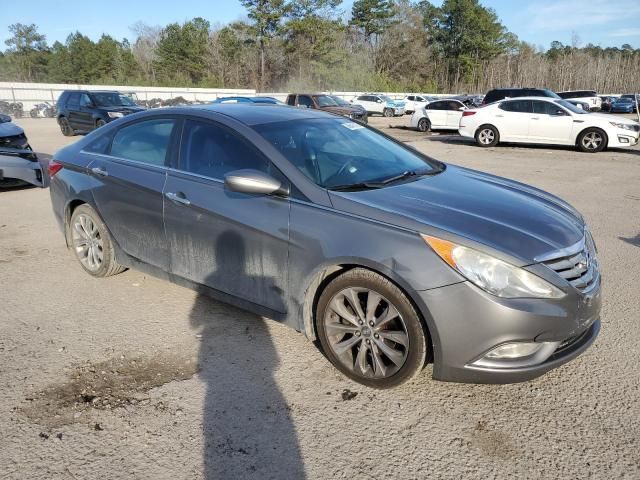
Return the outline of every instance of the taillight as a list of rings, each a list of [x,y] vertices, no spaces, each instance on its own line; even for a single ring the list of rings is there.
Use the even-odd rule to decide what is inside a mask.
[[[476,113],[476,111],[468,111],[468,110],[463,112],[463,117],[475,115]]]
[[[52,160],[49,161],[48,168],[48,173],[50,178],[54,177],[63,167],[64,166],[60,163],[52,159]]]

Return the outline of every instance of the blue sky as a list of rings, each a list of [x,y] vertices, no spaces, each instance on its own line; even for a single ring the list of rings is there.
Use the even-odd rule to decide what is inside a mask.
[[[153,25],[163,25],[176,21],[180,22],[200,15],[214,24],[222,24],[245,17],[246,13],[238,0],[111,0],[107,2],[68,0],[59,3],[52,0],[23,0],[10,9],[6,7],[7,0],[0,0],[5,6],[0,17],[0,49],[5,49],[4,40],[9,37],[7,26],[16,22],[37,24],[41,32],[45,34],[50,44],[57,40],[64,41],[68,34],[77,30],[96,40],[104,32],[120,39],[124,37],[134,38],[129,27],[138,21]],[[604,46],[618,46],[628,42],[636,48],[640,47],[640,0],[481,0],[484,5],[495,9],[504,24],[523,40],[547,48],[552,40],[558,40],[569,45],[575,33],[582,44],[592,43]],[[341,8],[349,12],[352,0],[345,0]],[[442,1],[434,0],[435,5]]]

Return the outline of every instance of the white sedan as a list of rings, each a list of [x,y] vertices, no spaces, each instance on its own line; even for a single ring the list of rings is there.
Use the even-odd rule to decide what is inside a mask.
[[[422,132],[426,132],[432,129],[439,130],[458,130],[463,113],[467,108],[462,102],[452,99],[431,102],[422,108],[415,111],[410,120],[410,126]]]
[[[412,113],[421,109],[431,102],[438,99],[434,97],[423,95],[408,95],[403,99],[405,103],[405,113]]]
[[[508,99],[490,104],[480,108],[463,112],[459,127],[460,135],[474,139],[479,146],[486,147],[494,146],[501,142],[566,145],[576,146],[580,150],[586,152],[598,152],[608,147],[629,147],[638,143],[640,134],[640,123],[606,114],[586,112],[564,100],[542,97],[521,97]]]

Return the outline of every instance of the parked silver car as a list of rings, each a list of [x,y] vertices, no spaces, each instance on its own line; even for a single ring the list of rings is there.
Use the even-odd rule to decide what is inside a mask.
[[[515,382],[533,378],[578,356],[596,339],[600,326],[600,277],[594,241],[579,212],[557,197],[520,183],[436,161],[359,122],[310,109],[224,104],[148,111],[116,120],[57,153],[50,165],[52,210],[82,268],[100,278],[133,267],[206,292],[211,296],[283,322],[319,342],[328,359],[347,376],[370,387],[389,388],[410,380],[430,360],[435,379],[470,382]]]

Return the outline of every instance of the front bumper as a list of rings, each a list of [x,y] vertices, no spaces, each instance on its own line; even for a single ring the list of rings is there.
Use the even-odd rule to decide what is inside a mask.
[[[419,292],[424,314],[432,319],[434,358],[433,378],[437,380],[471,383],[510,383],[526,381],[537,377],[575,358],[587,349],[597,337],[600,327],[601,288],[600,279],[587,295],[573,289],[561,300],[525,299],[504,299],[488,294],[469,282],[465,282],[436,289]],[[543,356],[536,355],[515,362],[500,361],[495,365],[487,365],[477,361],[497,346],[514,342],[544,342],[547,347]]]
[[[637,132],[624,129],[617,129],[613,132],[609,133],[608,147],[630,147],[638,144],[640,139],[640,132]]]

